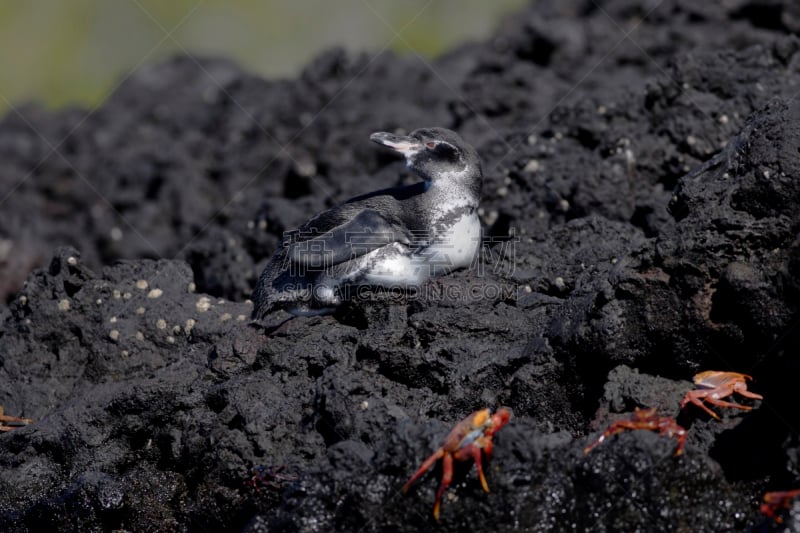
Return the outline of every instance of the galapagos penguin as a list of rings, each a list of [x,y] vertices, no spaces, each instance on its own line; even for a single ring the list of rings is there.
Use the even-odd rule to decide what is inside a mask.
[[[296,230],[285,234],[282,245],[275,253],[260,276],[252,296],[254,304],[253,318],[258,321],[279,308],[301,317],[332,313],[345,299],[349,288],[362,286],[413,289],[428,279],[470,265],[475,258],[481,244],[481,224],[477,213],[482,183],[482,170],[477,151],[449,129],[435,127],[418,129],[406,136],[383,132],[373,133],[369,139],[403,154],[408,168],[422,179],[419,183],[380,190],[353,198],[338,206],[318,214]]]

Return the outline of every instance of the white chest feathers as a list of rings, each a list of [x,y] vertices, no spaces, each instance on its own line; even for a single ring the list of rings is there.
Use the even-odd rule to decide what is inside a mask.
[[[457,269],[470,266],[477,256],[481,243],[481,226],[476,211],[470,213],[465,211],[460,214],[444,218],[437,226],[438,228],[429,235],[421,236],[419,241],[408,246],[395,243],[373,252],[367,268],[361,271],[364,283],[386,286],[397,286],[406,287],[421,284],[430,277],[442,275]]]
[[[469,266],[475,258],[480,246],[481,234],[480,222],[477,214],[473,209],[472,213],[463,212],[452,220],[448,220],[445,229],[438,231],[429,246],[418,251],[415,255],[425,262],[431,269],[431,276],[441,275],[456,269]]]

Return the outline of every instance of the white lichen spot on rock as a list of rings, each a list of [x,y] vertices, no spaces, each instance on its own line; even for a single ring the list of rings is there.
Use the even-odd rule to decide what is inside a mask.
[[[221,321],[219,322],[224,322],[228,321],[232,319],[232,315],[229,313],[224,313],[224,314],[220,316],[219,320]]]
[[[119,338],[120,334],[118,330],[114,329],[109,332],[109,337],[112,341],[117,342]]]
[[[103,300],[100,298],[99,297],[96,301],[96,304],[99,305],[103,303]]]
[[[497,220],[499,216],[499,212],[496,210],[490,210],[486,215],[484,219],[486,225],[490,226],[494,224]]]
[[[113,316],[109,318],[109,322],[112,323],[116,323],[118,319],[116,316]]]
[[[567,287],[563,278],[559,276],[554,279],[554,284],[558,290],[563,290]]]
[[[144,307],[140,306],[141,307],[137,307],[135,311],[136,314],[140,315],[144,314],[146,310]]]
[[[523,170],[527,173],[534,173],[538,171],[540,167],[540,165],[539,161],[535,159],[531,159],[525,166]]]
[[[242,314],[239,314],[237,317],[237,321],[245,321],[246,319],[246,315]]]
[[[181,333],[181,328],[179,325],[175,325],[172,329],[173,334],[177,334],[176,335]]]
[[[71,256],[67,258],[67,264],[73,266],[77,265],[78,261],[76,257],[72,256]]]
[[[175,343],[175,339],[172,335],[166,337],[166,341],[170,344],[174,344]]]
[[[135,335],[135,338],[140,341],[142,341],[144,340],[144,336],[142,332],[141,331],[137,331]]]
[[[196,323],[196,321],[195,320],[190,318],[186,320],[184,330],[186,334],[189,334],[192,330]]]
[[[248,299],[246,300],[245,300],[244,304],[249,306],[253,306],[253,304],[252,300]]]
[[[369,408],[369,404],[368,401],[365,400],[361,402],[360,405],[361,410],[366,410]]]
[[[194,282],[190,282],[187,287],[187,292],[192,293],[194,293],[196,289],[196,285]]]
[[[633,164],[636,160],[635,156],[632,150],[628,149],[624,149],[624,156],[627,164],[629,165]]]
[[[27,305],[28,299],[26,295],[21,295],[18,300],[21,305]]]
[[[163,293],[163,289],[155,288],[148,292],[147,298],[154,299],[161,297]]]
[[[126,293],[123,293],[122,297],[127,300],[132,298],[132,293],[128,292],[124,292]]]
[[[129,352],[127,350],[123,350],[121,351],[121,355],[123,358],[127,358],[129,356]]]
[[[0,239],[0,260],[5,261],[9,257],[14,246],[13,240],[5,239]]]
[[[120,291],[115,289],[112,294],[115,299],[120,299],[121,297],[121,293]]]
[[[136,288],[142,290],[144,290],[148,288],[149,284],[147,280],[141,279],[136,282]]]
[[[205,296],[201,296],[198,300],[196,304],[196,309],[200,312],[204,312],[208,311],[211,307],[211,299]]]
[[[295,172],[301,176],[305,177],[309,177],[314,176],[317,172],[317,168],[314,162],[308,159],[302,159],[294,165]]]
[[[166,329],[167,325],[167,324],[166,320],[162,319],[158,319],[156,322],[156,327],[161,330]]]
[[[58,309],[61,311],[66,311],[70,310],[70,304],[69,300],[65,299],[63,299],[58,302]]]

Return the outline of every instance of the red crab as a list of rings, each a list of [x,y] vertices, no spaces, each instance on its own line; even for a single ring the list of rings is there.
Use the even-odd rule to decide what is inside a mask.
[[[721,400],[721,398],[729,397],[735,392],[748,398],[762,400],[763,396],[747,391],[746,380],[752,380],[751,376],[735,372],[713,371],[704,371],[694,376],[693,380],[698,389],[687,392],[681,403],[681,409],[690,402],[704,410],[714,418],[720,420],[719,416],[703,403],[704,400],[715,406],[736,408],[748,411],[753,408]]]
[[[656,408],[651,408],[641,409],[637,407],[630,419],[617,421],[611,424],[607,430],[595,441],[584,449],[584,453],[587,454],[606,439],[611,436],[629,430],[635,430],[642,429],[654,431],[658,431],[661,435],[665,435],[676,438],[678,442],[678,446],[675,452],[675,456],[682,455],[687,433],[685,429],[679,425],[672,417],[661,417],[656,414]]]
[[[763,498],[764,502],[760,507],[761,513],[773,519],[777,523],[783,523],[783,518],[780,513],[782,510],[788,510],[791,506],[794,499],[800,495],[800,489],[788,491],[779,491],[766,493]]]
[[[485,409],[474,412],[455,426],[445,440],[442,446],[427,459],[405,484],[402,489],[405,494],[414,482],[418,479],[436,463],[441,458],[443,462],[443,469],[442,480],[436,496],[433,512],[434,518],[438,521],[442,496],[451,482],[453,474],[453,461],[465,461],[473,458],[483,490],[488,493],[489,489],[484,474],[482,466],[482,453],[486,454],[487,458],[491,456],[493,446],[492,439],[494,434],[507,423],[511,415],[510,411],[504,408],[500,408],[492,415],[490,409]]]
[[[0,432],[5,432],[10,431],[19,427],[27,425],[33,421],[31,419],[14,417],[4,414],[3,406],[0,406]]]

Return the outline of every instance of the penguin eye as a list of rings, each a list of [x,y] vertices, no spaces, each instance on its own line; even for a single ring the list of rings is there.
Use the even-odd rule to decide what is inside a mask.
[[[459,159],[459,155],[454,146],[446,142],[440,142],[435,144],[435,152],[439,158],[447,160],[454,162]]]
[[[437,145],[437,143],[433,142],[427,142],[426,145],[426,147],[430,149],[434,149]]]

